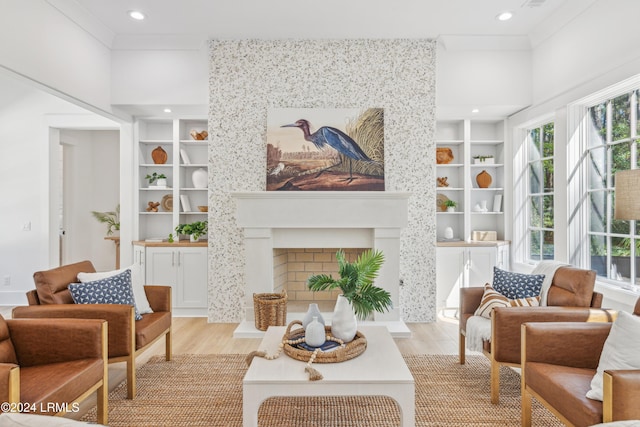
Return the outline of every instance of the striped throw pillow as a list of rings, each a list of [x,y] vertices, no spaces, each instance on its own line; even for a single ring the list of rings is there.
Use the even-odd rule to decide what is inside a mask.
[[[487,283],[484,287],[484,291],[480,305],[473,315],[475,315],[487,318],[491,318],[491,313],[495,307],[514,307],[535,306],[539,306],[540,297],[539,296],[514,299],[510,299],[496,291],[491,284]]]

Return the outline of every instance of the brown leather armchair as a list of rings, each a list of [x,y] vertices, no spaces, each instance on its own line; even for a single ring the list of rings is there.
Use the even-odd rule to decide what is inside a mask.
[[[491,340],[483,341],[483,353],[490,359],[491,365],[490,373],[491,379],[491,402],[495,404],[499,403],[500,365],[519,367],[521,354],[520,325],[526,322],[534,322],[597,321],[602,322],[611,321],[611,314],[604,310],[600,310],[603,295],[594,291],[596,271],[565,267],[557,269],[548,292],[547,301],[548,306],[540,307],[498,307],[493,310],[491,318]],[[466,345],[465,341],[467,320],[472,316],[480,305],[484,289],[483,287],[460,288],[459,351],[460,364],[465,364]]]
[[[171,288],[167,286],[145,286],[145,292],[154,313],[143,314],[141,320],[135,321],[134,306],[111,304],[75,304],[68,289],[68,284],[79,282],[77,275],[81,272],[95,272],[95,268],[89,260],[44,271],[36,272],[33,277],[37,288],[27,293],[29,306],[14,308],[12,314],[14,318],[69,318],[102,319],[107,320],[109,326],[108,343],[108,363],[127,362],[127,393],[129,400],[136,397],[135,356],[142,352],[160,338],[165,337],[165,357],[167,361],[172,358],[171,341]]]
[[[522,427],[531,427],[531,397],[533,396],[568,426],[587,426],[615,421],[640,419],[640,406],[637,401],[640,394],[640,370],[609,370],[604,372],[604,398],[602,402],[585,397],[599,363],[600,355],[613,323],[570,323],[527,323],[522,326]],[[635,306],[634,315],[640,315],[640,298]]]
[[[103,320],[85,320],[63,319],[50,320],[34,319],[6,320],[0,315],[0,402],[10,405],[9,410],[60,416],[88,397],[95,391],[97,395],[97,422],[106,425],[108,420],[107,323]]]

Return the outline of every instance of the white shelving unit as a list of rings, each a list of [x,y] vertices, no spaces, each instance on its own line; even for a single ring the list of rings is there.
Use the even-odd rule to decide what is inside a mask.
[[[135,161],[137,167],[135,205],[138,211],[134,225],[134,261],[141,266],[146,284],[164,284],[172,287],[172,308],[174,316],[207,316],[207,244],[203,241],[191,244],[188,240],[171,243],[165,242],[171,232],[175,235],[175,227],[180,224],[206,220],[208,213],[200,211],[197,206],[208,206],[208,180],[204,180],[202,189],[194,185],[193,172],[199,169],[208,170],[208,140],[194,140],[190,135],[191,130],[201,131],[207,129],[207,120],[198,118],[183,119],[140,119],[134,126],[134,137],[137,142]],[[155,173],[167,176],[167,188],[150,188],[146,176]],[[163,165],[153,162],[152,151],[160,146],[167,154],[167,160]],[[158,212],[146,211],[149,202],[159,202]],[[180,198],[188,198],[190,208],[185,210]],[[170,210],[165,202],[169,197],[173,202]],[[150,242],[146,239],[163,239],[163,242]]]
[[[455,157],[449,164],[437,164],[437,177],[447,177],[449,187],[437,187],[437,194],[457,202],[456,213],[437,211],[437,239],[443,239],[445,228],[450,227],[454,230],[454,237],[464,241],[471,240],[473,231],[496,231],[498,240],[504,239],[505,224],[503,203],[494,211],[495,195],[503,199],[504,191],[504,139],[505,125],[504,121],[486,121],[453,120],[437,122],[436,144],[437,148],[449,148]],[[488,188],[480,188],[476,181],[476,176],[485,170],[493,180]],[[493,163],[474,163],[474,156],[492,156]],[[487,208],[485,212],[478,211],[476,207],[482,207],[485,203]]]
[[[181,223],[206,220],[207,212],[199,211],[198,206],[208,206],[208,188],[195,188],[192,177],[194,171],[200,169],[207,171],[208,165],[207,157],[208,140],[194,141],[189,134],[192,129],[200,131],[207,129],[207,119],[140,119],[134,126],[134,137],[138,144],[136,163],[138,167],[136,181],[138,185],[135,205],[138,210],[137,221],[133,235],[139,240],[154,238],[167,239],[169,234],[174,232],[176,226]],[[145,176],[155,173],[167,176],[167,188],[151,188]],[[163,164],[154,163],[151,152],[159,146],[167,153],[167,161]],[[147,212],[148,202],[161,203],[157,212]],[[187,197],[191,209],[185,211],[180,197]],[[164,201],[171,199],[172,209],[167,211]],[[185,156],[190,163],[184,163]]]
[[[459,302],[459,291],[460,287],[481,286],[492,280],[494,266],[508,270],[510,262],[509,243],[504,241],[505,227],[504,202],[502,202],[498,212],[494,212],[495,195],[504,198],[505,173],[504,162],[504,146],[505,124],[503,120],[495,121],[465,120],[438,121],[436,131],[436,147],[441,148],[449,148],[454,157],[450,163],[436,165],[436,177],[447,177],[449,187],[437,187],[437,195],[458,202],[457,211],[452,213],[438,211],[436,216],[438,241],[436,253],[437,308],[457,310]],[[492,242],[472,241],[473,231],[496,231],[498,240]],[[491,175],[492,181],[488,188],[480,188],[475,177],[484,170]],[[443,241],[446,227],[452,227],[456,241]],[[492,162],[474,163],[475,156],[492,156]],[[479,212],[475,208],[484,204],[488,207],[486,212]]]

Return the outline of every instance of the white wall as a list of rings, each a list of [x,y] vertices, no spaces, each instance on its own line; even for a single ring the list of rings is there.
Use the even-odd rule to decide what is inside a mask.
[[[531,104],[532,100],[532,91],[531,54],[530,50],[520,49],[494,50],[485,49],[477,50],[456,46],[445,47],[444,43],[439,43],[437,55],[436,84],[436,100],[438,119],[451,119],[470,118],[472,108],[478,108],[483,117],[502,118]]]
[[[90,211],[114,211],[119,202],[119,186],[120,182],[119,169],[119,131],[60,130],[60,141],[64,146],[65,153],[64,174],[65,226],[65,264],[90,259],[98,271],[115,269],[115,244],[111,241],[104,239],[108,227],[93,218]]]
[[[5,68],[85,103],[89,104],[105,111],[110,111],[110,83],[110,49],[91,36],[43,0],[0,0],[0,68]]]
[[[3,164],[0,168],[0,181],[1,185],[0,210],[2,217],[0,224],[0,233],[3,237],[0,241],[0,304],[26,303],[25,291],[33,288],[32,274],[37,270],[49,268],[49,234],[58,232],[49,228],[49,196],[50,198],[48,132],[45,125],[47,114],[52,112],[65,113],[86,113],[86,111],[52,96],[25,86],[16,81],[4,82],[0,86],[0,93],[9,94],[10,103],[0,104],[0,156],[3,160]],[[23,225],[30,223],[30,231],[23,231]],[[10,285],[5,287],[5,279],[9,275]]]
[[[192,104],[206,105],[208,101],[208,52],[206,48],[195,50],[114,50],[112,54],[111,71],[112,86],[111,103],[117,105],[188,105]]]
[[[536,47],[533,51],[533,105],[543,103],[571,90],[587,84],[592,80],[627,69],[634,74],[640,70],[629,68],[630,63],[640,58],[640,44],[638,40],[638,16],[640,16],[640,2],[636,0],[599,0],[579,16]]]

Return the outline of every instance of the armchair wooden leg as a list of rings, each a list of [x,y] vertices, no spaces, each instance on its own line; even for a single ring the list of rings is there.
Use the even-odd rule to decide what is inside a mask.
[[[129,357],[126,363],[127,367],[127,399],[134,399],[136,395],[136,376],[135,355],[134,351]]]
[[[491,357],[490,377],[491,385],[491,404],[498,404],[499,402],[500,372],[500,364]]]
[[[166,361],[171,361],[172,359],[172,338],[171,327],[167,333],[166,332],[165,339],[165,343],[166,347],[165,352],[165,357]]]
[[[98,388],[97,393],[97,421],[99,424],[108,425],[108,387],[106,381],[107,381],[106,376],[102,386]]]
[[[613,377],[609,373],[605,372],[603,374],[603,423],[606,423],[614,421],[613,418]]]
[[[521,427],[531,427],[532,417],[532,396],[523,386],[521,396]]]
[[[466,338],[464,334],[460,331],[459,336],[459,363],[461,364],[465,364],[466,348],[466,344],[465,342]]]
[[[11,369],[9,373],[8,394],[8,403],[13,403],[18,404],[20,401],[20,370],[19,366],[15,366],[15,367]]]

